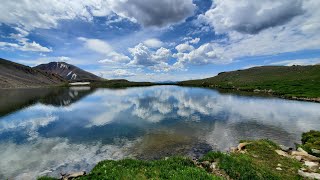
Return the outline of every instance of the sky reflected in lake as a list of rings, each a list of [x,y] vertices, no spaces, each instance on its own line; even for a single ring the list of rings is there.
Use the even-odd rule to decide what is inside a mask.
[[[265,97],[242,96],[233,94],[222,94],[215,90],[198,88],[190,88],[174,86],[155,86],[148,87],[121,89],[92,89],[85,87],[65,89],[22,90],[8,91],[0,91],[0,159],[0,179],[11,178],[30,179],[42,175],[49,175],[58,176],[60,172],[66,172],[82,170],[88,171],[98,162],[105,159],[120,159],[128,157],[143,159],[157,159],[167,156],[179,154],[197,157],[211,150],[227,150],[231,146],[235,146],[239,140],[267,138],[288,146],[294,146],[295,142],[300,142],[301,133],[312,129],[320,130],[320,104]]]

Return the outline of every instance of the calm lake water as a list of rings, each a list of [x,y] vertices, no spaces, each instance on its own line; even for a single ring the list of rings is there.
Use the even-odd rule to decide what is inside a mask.
[[[191,88],[172,86],[155,86],[148,87],[121,89],[91,89],[87,87],[79,87],[67,89],[0,90],[0,178],[32,179],[41,175],[59,176],[59,173],[83,170],[90,171],[97,162],[106,159],[111,159],[115,160],[130,157],[142,159],[156,159],[176,154],[180,154],[197,157],[211,150],[220,150],[224,151],[238,144],[239,140],[268,138],[282,144],[293,147],[295,142],[299,144],[301,133],[312,129],[320,130],[320,104],[316,103],[287,100],[269,97],[244,96],[233,94],[220,93],[216,90],[197,88]]]

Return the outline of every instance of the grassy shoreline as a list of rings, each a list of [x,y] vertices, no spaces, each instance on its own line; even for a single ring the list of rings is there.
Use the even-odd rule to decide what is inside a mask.
[[[204,88],[216,90],[221,91],[229,93],[246,93],[246,95],[264,97],[275,97],[283,99],[294,100],[300,101],[313,102],[320,103],[320,97],[307,97],[301,96],[303,97],[295,96],[290,96],[283,94],[275,92],[271,92],[267,90],[249,89],[245,89],[230,87],[209,86],[188,85],[180,84],[176,84],[178,85],[176,86],[185,87]]]
[[[264,93],[273,95],[277,97],[289,99],[298,100],[320,102],[320,65],[316,65],[312,66],[293,66],[289,67],[281,66],[270,66],[256,67],[247,69],[228,72],[223,72],[214,77],[204,79],[184,81],[178,83],[179,86],[200,87],[205,87],[219,89],[225,89],[257,93]]]
[[[316,175],[320,172],[319,167],[320,154],[302,156],[289,156],[290,153],[295,154],[304,152],[301,149],[297,151],[289,148],[283,147],[269,140],[247,140],[240,143],[237,148],[231,148],[230,152],[210,152],[198,160],[194,160],[184,157],[171,157],[158,160],[151,160],[147,161],[131,159],[126,159],[117,161],[109,160],[102,161],[97,164],[89,174],[75,178],[82,180],[100,179],[211,179],[215,180],[230,179],[260,179],[306,179],[300,175],[302,172],[308,175]],[[297,147],[304,147],[309,151],[315,148],[319,149],[320,139],[320,131],[311,131],[303,134],[302,139],[303,144]],[[306,166],[306,162],[311,163],[305,158],[310,156],[316,159],[316,169]],[[51,180],[56,179],[51,177],[40,177],[39,180]]]

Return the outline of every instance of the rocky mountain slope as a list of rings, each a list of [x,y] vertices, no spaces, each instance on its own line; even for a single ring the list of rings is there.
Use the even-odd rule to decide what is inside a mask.
[[[40,70],[50,73],[54,73],[57,74],[62,77],[66,80],[75,82],[76,81],[98,81],[103,79],[89,72],[83,70],[73,65],[63,62],[51,62],[47,64],[42,64],[35,67],[33,68]]]
[[[0,58],[0,88],[22,88],[37,87],[50,86],[61,85],[65,83],[66,83],[66,81],[58,75],[41,71],[37,69],[33,69],[33,68],[16,63],[3,59]]]

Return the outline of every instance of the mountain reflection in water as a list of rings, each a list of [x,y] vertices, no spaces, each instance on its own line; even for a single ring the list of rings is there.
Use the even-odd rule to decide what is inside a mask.
[[[192,156],[199,156],[211,150],[227,150],[231,146],[236,145],[240,139],[254,139],[267,138],[288,146],[293,146],[295,142],[300,142],[301,133],[313,129],[320,130],[320,104],[307,102],[294,101],[268,97],[242,96],[234,94],[222,94],[215,90],[196,88],[189,88],[174,86],[155,86],[123,89],[93,89],[86,87],[51,89],[10,90],[0,94],[0,159],[0,179],[11,178],[31,179],[40,175],[51,175],[56,176],[61,172],[84,170],[88,171],[98,162],[105,159],[120,159],[128,157],[133,157],[141,159],[155,159],[178,154]]]

